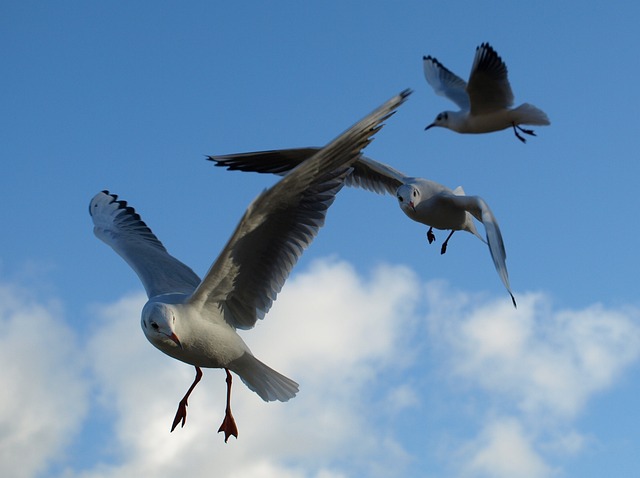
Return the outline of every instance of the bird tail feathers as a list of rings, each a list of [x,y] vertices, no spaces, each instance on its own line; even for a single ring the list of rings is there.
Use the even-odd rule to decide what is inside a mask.
[[[247,387],[258,394],[264,401],[273,401],[277,400],[283,402],[287,401],[295,396],[299,390],[299,385],[294,381],[272,369],[249,353],[245,353],[242,357],[232,362],[228,368],[238,374]]]
[[[549,125],[550,121],[548,117],[545,112],[534,106],[527,103],[525,103],[514,109],[515,114],[516,113],[517,117],[516,124],[540,125]]]

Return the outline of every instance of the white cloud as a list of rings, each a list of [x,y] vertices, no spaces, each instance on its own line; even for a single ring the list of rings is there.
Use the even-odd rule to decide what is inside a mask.
[[[0,362],[2,366],[2,385],[0,389],[0,476],[21,478],[34,476],[60,457],[80,426],[88,405],[87,386],[82,377],[82,361],[76,337],[62,319],[61,307],[54,303],[42,303],[18,287],[0,284]]]
[[[533,437],[528,436],[522,425],[518,420],[508,417],[502,417],[491,420],[483,429],[476,440],[469,447],[466,465],[464,467],[464,474],[470,476],[483,476],[497,478],[542,478],[552,476],[552,471],[544,462],[532,446]]]
[[[82,462],[85,469],[66,469],[63,477],[99,478],[178,475],[307,478],[340,478],[350,476],[390,476],[417,469],[432,477],[440,465],[451,475],[478,477],[550,477],[558,473],[553,459],[579,456],[597,438],[574,428],[574,419],[587,411],[590,398],[612,386],[628,365],[637,361],[640,342],[639,313],[634,309],[611,310],[598,304],[576,311],[556,311],[545,294],[519,294],[519,309],[514,311],[507,297],[493,300],[449,289],[437,282],[421,283],[413,272],[403,267],[380,266],[367,276],[360,275],[346,262],[323,259],[291,278],[264,321],[242,335],[259,359],[301,383],[299,396],[287,403],[265,403],[235,379],[232,404],[241,435],[225,444],[217,429],[223,416],[225,395],[224,371],[208,369],[190,399],[187,426],[168,433],[178,402],[194,378],[194,368],[163,355],[147,342],[138,323],[145,296],[140,293],[91,311],[95,321],[83,351],[54,304],[40,304],[11,287],[0,287],[0,317],[3,332],[0,345],[4,382],[11,386],[0,390],[0,418],[2,422],[1,476],[31,477],[50,466],[56,455],[64,465],[65,446],[78,436],[87,407],[87,388],[95,386],[94,413],[106,412],[112,427],[94,458]],[[448,404],[440,412],[426,411],[435,397]],[[29,457],[18,464],[4,457]],[[437,452],[429,447],[438,442]]]
[[[524,413],[551,414],[558,417],[568,419],[583,411],[587,400],[595,393],[608,388],[628,365],[638,360],[640,353],[640,310],[610,310],[598,304],[578,311],[553,311],[549,299],[541,294],[521,295],[518,311],[509,307],[506,301],[490,301],[475,307],[468,300],[445,315],[440,303],[451,303],[445,298],[440,302],[443,292],[440,285],[430,285],[429,292],[434,309],[429,315],[430,329],[436,341],[449,349],[449,362],[456,374],[487,391],[511,398]]]
[[[145,298],[139,294],[102,310],[103,317],[88,348],[101,389],[102,404],[113,409],[118,446],[116,463],[105,463],[79,475],[84,477],[173,476],[179,473],[195,477],[212,475],[254,477],[352,477],[352,473],[386,477],[390,466],[399,471],[408,457],[400,444],[379,425],[396,410],[377,407],[381,400],[371,400],[371,392],[380,372],[393,367],[401,369],[409,364],[411,354],[397,356],[411,338],[411,327],[418,323],[415,312],[418,283],[412,272],[400,267],[379,267],[369,279],[362,279],[347,263],[321,261],[312,265],[310,270],[291,279],[265,321],[243,335],[256,355],[271,366],[300,382],[302,391],[288,403],[264,403],[238,380],[234,380],[232,406],[239,428],[239,439],[224,445],[222,436],[216,433],[223,415],[225,394],[224,373],[219,370],[205,370],[203,379],[190,398],[187,426],[169,435],[169,428],[179,400],[193,379],[193,368],[166,357],[148,344],[139,328],[139,314]],[[407,386],[390,401],[404,407],[413,406],[411,389]]]
[[[476,411],[474,418],[481,424],[478,436],[460,447],[475,450],[461,468],[473,476],[549,476],[552,468],[543,461],[544,451],[550,451],[567,456],[578,454],[589,440],[582,434],[571,428],[571,421],[586,411],[589,400],[597,393],[609,388],[629,365],[639,360],[640,352],[640,311],[632,308],[616,310],[596,305],[573,311],[554,311],[549,298],[541,294],[520,295],[518,311],[511,308],[506,300],[488,301],[461,293],[450,292],[442,283],[432,282],[427,287],[430,309],[428,320],[431,342],[438,347],[451,374],[448,381],[473,390],[469,395],[476,401],[481,397],[487,404]]]

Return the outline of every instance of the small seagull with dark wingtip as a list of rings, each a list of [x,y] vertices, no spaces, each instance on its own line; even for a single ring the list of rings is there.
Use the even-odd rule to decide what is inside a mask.
[[[394,195],[401,209],[410,219],[428,226],[427,238],[430,244],[436,239],[432,229],[451,230],[441,247],[441,255],[446,252],[449,240],[455,230],[466,231],[474,235],[487,244],[496,270],[511,298],[513,305],[517,307],[510,285],[506,264],[506,252],[498,222],[486,202],[480,196],[466,196],[462,186],[452,190],[434,181],[415,177],[410,177],[388,165],[361,155],[357,161],[352,164],[352,171],[345,179],[345,185],[366,189],[377,193]],[[233,170],[288,175],[321,149],[316,147],[306,147],[281,150],[274,150],[211,156],[209,158],[218,166]],[[474,218],[482,223],[486,232],[486,241],[478,232],[474,224]]]
[[[506,64],[488,43],[483,43],[477,48],[468,83],[443,66],[437,59],[431,56],[423,56],[423,64],[425,77],[436,93],[449,99],[460,107],[460,111],[444,111],[438,114],[434,122],[424,128],[427,130],[435,126],[447,128],[459,133],[486,133],[512,128],[517,138],[525,144],[526,140],[520,133],[537,136],[532,129],[523,128],[519,125],[549,125],[550,121],[543,111],[527,102],[513,109],[514,96],[509,83]]]

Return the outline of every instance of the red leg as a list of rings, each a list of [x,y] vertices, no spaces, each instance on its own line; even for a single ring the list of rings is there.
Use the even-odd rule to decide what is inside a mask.
[[[196,366],[196,375],[194,381],[183,398],[182,399],[179,404],[178,409],[171,428],[171,432],[175,429],[178,423],[182,422],[181,426],[184,427],[186,420],[187,412],[188,398],[193,390],[197,384],[201,379],[203,374],[200,368]]]
[[[226,406],[225,417],[217,433],[224,432],[225,436],[225,444],[232,434],[237,440],[238,434],[238,430],[234,419],[231,412],[230,401],[231,397],[231,393],[232,377],[229,370],[225,368],[226,373],[227,395],[227,401]]]
[[[442,245],[441,250],[441,254],[445,254],[445,253],[447,249],[447,245],[449,240],[455,231],[453,229],[449,235]]]

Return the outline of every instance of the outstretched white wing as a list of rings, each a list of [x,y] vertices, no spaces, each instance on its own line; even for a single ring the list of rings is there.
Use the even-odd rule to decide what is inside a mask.
[[[467,86],[466,82],[442,65],[436,58],[429,56],[423,56],[423,67],[425,78],[436,94],[447,98],[457,104],[461,110],[466,111],[470,110],[470,100],[467,91]]]
[[[169,254],[161,243],[132,207],[128,206],[126,201],[118,200],[117,195],[103,191],[94,196],[88,208],[94,224],[94,232],[96,236],[114,249],[134,270],[141,280],[149,298],[166,293],[181,293],[190,294],[200,283],[198,276],[187,266]]]

